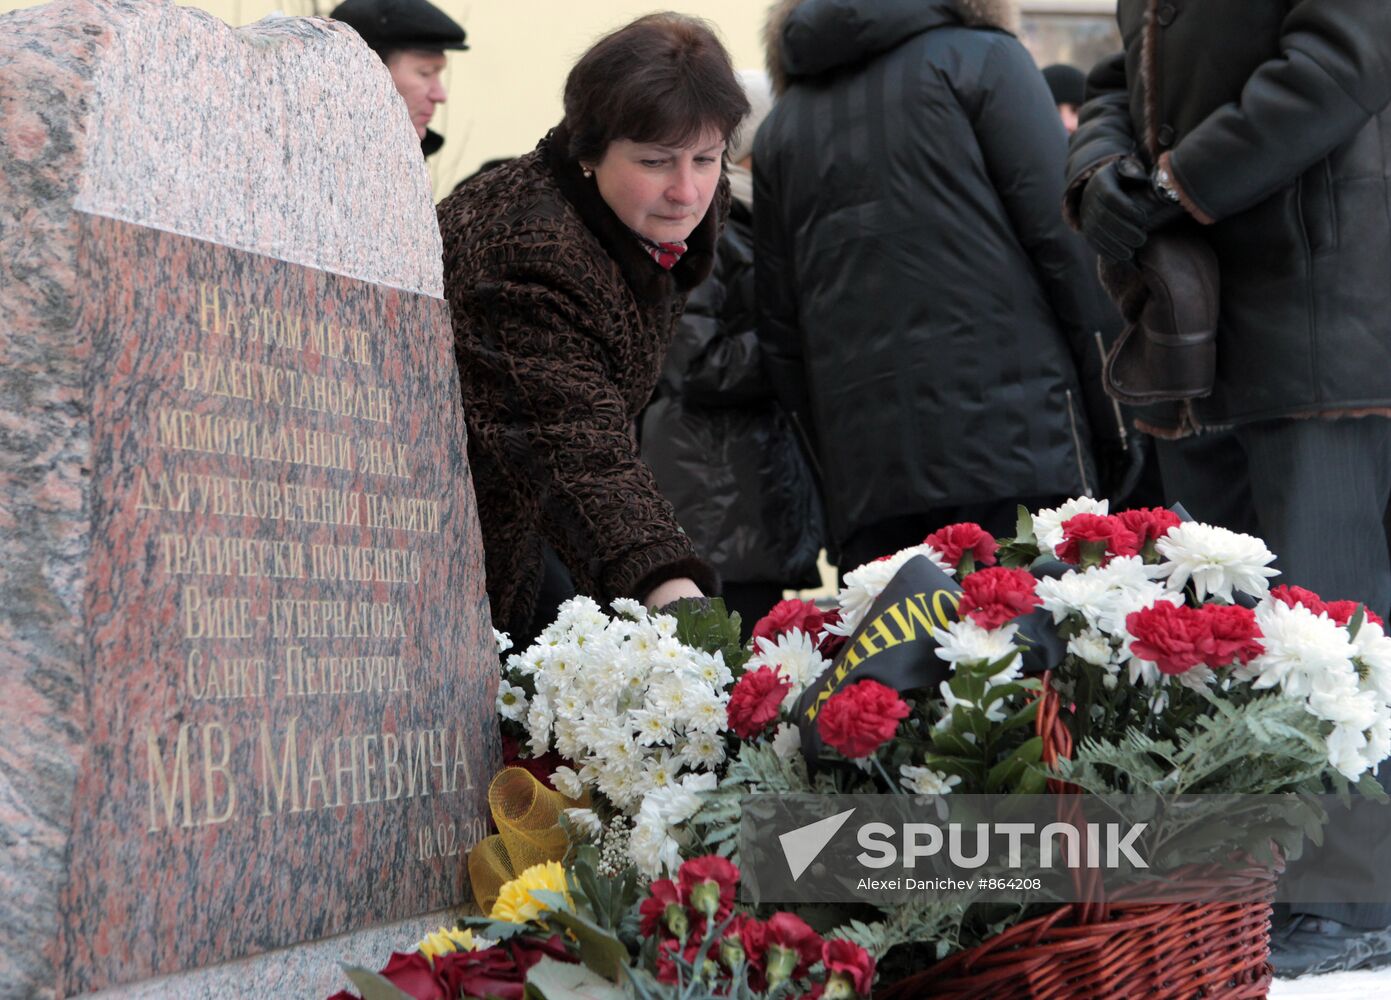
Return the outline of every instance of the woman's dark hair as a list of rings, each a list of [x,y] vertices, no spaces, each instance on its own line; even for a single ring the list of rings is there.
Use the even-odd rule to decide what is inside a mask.
[[[599,161],[611,141],[620,139],[678,147],[696,141],[704,129],[715,128],[728,142],[750,107],[724,47],[704,20],[668,12],[646,15],[598,40],[577,62],[567,77],[564,93],[565,122],[570,138],[570,157],[585,161]]]

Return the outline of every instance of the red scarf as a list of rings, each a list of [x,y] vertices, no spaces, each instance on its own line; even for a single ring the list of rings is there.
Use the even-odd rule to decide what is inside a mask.
[[[634,231],[635,235],[644,248],[659,266],[666,270],[671,270],[678,262],[687,249],[686,241],[666,242],[656,242]]]

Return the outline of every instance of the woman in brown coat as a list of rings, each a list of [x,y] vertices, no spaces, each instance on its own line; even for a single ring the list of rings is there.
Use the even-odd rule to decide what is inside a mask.
[[[558,603],[578,591],[603,601],[630,596],[652,607],[715,591],[715,574],[697,556],[637,452],[634,418],[649,399],[688,292],[708,275],[729,196],[722,172],[724,146],[749,108],[725,50],[703,22],[671,13],[646,16],[600,39],[571,70],[564,92],[565,119],[529,154],[466,182],[439,205],[447,297],[452,311],[467,427],[469,457],[484,541],[488,590],[494,623],[520,640],[532,637],[553,617]]]

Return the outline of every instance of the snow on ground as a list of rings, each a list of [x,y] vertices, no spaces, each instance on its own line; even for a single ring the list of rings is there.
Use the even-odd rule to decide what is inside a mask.
[[[1291,980],[1276,980],[1269,994],[1270,1000],[1389,1000],[1391,996],[1391,967],[1372,971],[1334,973]]]

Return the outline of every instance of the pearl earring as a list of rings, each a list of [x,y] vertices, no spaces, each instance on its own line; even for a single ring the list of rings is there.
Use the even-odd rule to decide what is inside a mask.
[[[587,167],[583,167],[582,172],[583,176],[587,179],[593,177],[593,170]]]

